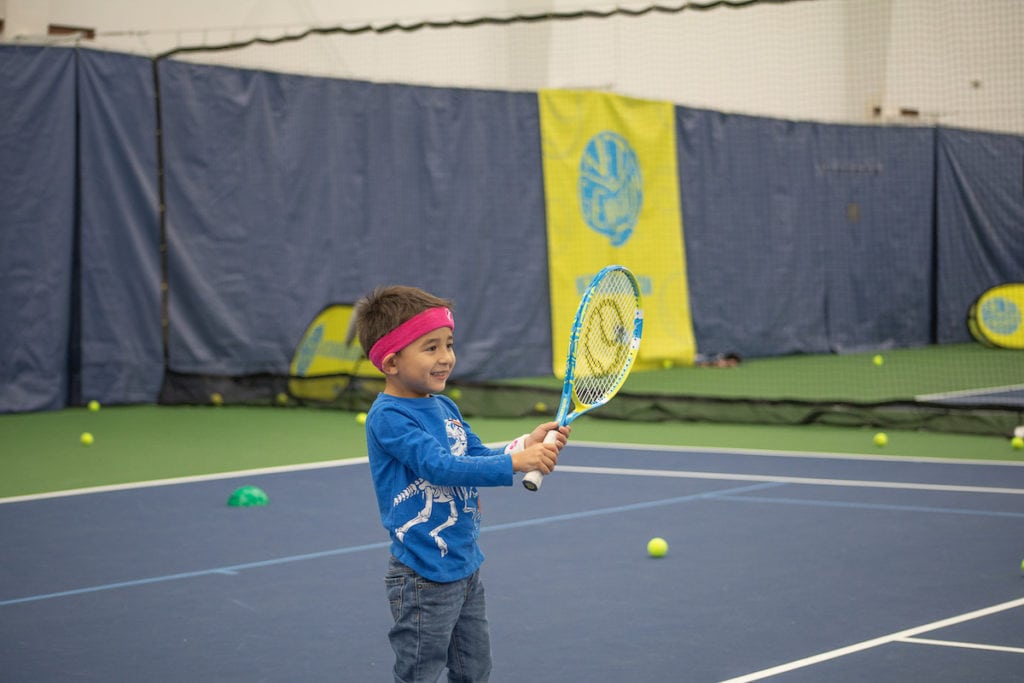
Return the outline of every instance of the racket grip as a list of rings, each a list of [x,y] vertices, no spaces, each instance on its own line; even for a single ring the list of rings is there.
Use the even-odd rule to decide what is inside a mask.
[[[544,474],[537,469],[526,474],[523,480],[523,486],[528,490],[532,492],[539,490],[543,482]],[[549,444],[557,443],[557,430],[550,430],[545,437],[544,443]]]

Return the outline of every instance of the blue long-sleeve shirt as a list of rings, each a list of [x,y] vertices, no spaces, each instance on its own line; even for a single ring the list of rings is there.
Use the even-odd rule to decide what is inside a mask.
[[[401,562],[431,581],[448,582],[466,578],[479,568],[484,557],[477,543],[480,527],[480,513],[477,487],[511,485],[513,481],[512,457],[505,451],[486,447],[464,420],[454,402],[441,394],[424,398],[402,398],[380,393],[367,414],[366,431],[370,466],[382,522],[392,538],[391,553]]]

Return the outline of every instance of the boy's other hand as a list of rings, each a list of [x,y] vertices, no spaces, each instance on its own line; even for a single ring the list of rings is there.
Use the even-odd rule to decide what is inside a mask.
[[[556,421],[543,423],[534,429],[527,437],[525,442],[527,446],[543,442],[549,432],[553,431],[557,431],[555,442],[556,447],[560,451],[567,441],[571,430],[569,426],[560,427]]]

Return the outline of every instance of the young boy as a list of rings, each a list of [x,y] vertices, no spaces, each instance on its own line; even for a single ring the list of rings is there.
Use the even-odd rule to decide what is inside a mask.
[[[514,472],[552,471],[570,430],[548,421],[499,450],[487,448],[465,423],[455,403],[441,394],[455,364],[454,326],[450,302],[413,287],[395,286],[378,289],[356,304],[354,315],[355,330],[372,363],[385,374],[385,387],[367,414],[366,431],[370,465],[382,522],[391,535],[391,555],[385,581],[394,624],[389,636],[396,658],[394,678],[396,682],[436,681],[447,666],[449,681],[487,681],[492,665],[483,586],[478,572],[484,557],[477,543],[481,519],[477,487],[512,485]],[[543,444],[547,432],[559,430],[555,444]]]

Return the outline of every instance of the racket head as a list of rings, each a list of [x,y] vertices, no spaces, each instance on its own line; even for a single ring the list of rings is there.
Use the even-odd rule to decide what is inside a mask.
[[[575,317],[571,333],[563,391],[556,419],[560,425],[568,424],[581,415],[605,404],[619,391],[629,374],[638,352],[642,335],[643,315],[641,292],[636,278],[628,268],[620,265],[610,265],[598,272],[585,290]]]
[[[580,416],[608,402],[623,385],[636,358],[642,334],[643,316],[640,288],[634,274],[622,265],[612,265],[604,268],[594,277],[583,294],[572,325],[562,392],[556,419],[559,425],[567,425]],[[525,474],[523,486],[531,491],[538,491],[545,477],[538,470]],[[546,443],[555,438],[556,432],[548,432]]]

